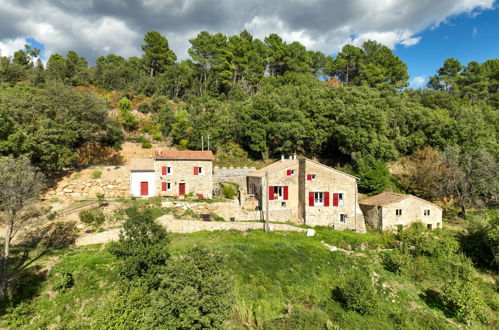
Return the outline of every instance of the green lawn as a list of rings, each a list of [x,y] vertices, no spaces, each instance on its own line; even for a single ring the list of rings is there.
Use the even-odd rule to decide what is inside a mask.
[[[446,318],[440,309],[429,306],[422,294],[425,286],[434,277],[425,278],[424,285],[408,274],[397,275],[384,269],[379,253],[372,251],[364,251],[349,255],[328,251],[320,241],[335,245],[356,247],[367,241],[370,248],[389,247],[393,243],[391,236],[372,233],[365,235],[348,232],[341,232],[326,228],[317,228],[317,236],[307,238],[304,233],[251,231],[247,232],[201,232],[190,234],[172,234],[171,251],[173,256],[180,255],[197,244],[226,254],[229,267],[236,279],[236,289],[237,300],[232,318],[227,322],[226,328],[241,329],[247,328],[284,329],[396,329],[436,329],[455,328],[456,323]],[[116,293],[118,277],[113,271],[114,257],[107,252],[105,246],[96,245],[72,250],[59,251],[44,258],[40,263],[41,268],[50,268],[45,280],[26,284],[36,287],[31,297],[12,307],[0,318],[0,327],[17,328],[86,329],[90,327],[98,328],[96,318],[107,298]],[[341,304],[332,298],[333,288],[342,285],[351,272],[359,270],[371,273],[382,289],[380,296],[381,311],[373,315],[361,315],[352,311],[346,311]],[[72,272],[75,282],[74,287],[58,293],[52,289],[59,280],[61,273]],[[497,319],[497,312],[491,311],[493,320]]]

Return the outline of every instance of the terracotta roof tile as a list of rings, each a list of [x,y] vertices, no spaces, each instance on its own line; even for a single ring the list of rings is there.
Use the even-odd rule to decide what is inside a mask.
[[[390,192],[384,192],[377,195],[368,198],[359,202],[360,204],[369,205],[376,205],[383,206],[398,202],[410,197],[411,197],[411,195],[407,195]]]
[[[196,160],[214,160],[214,156],[212,151],[203,151],[181,150],[175,150],[172,149],[168,150],[156,151],[154,154],[154,159],[175,159]]]
[[[154,171],[154,160],[152,159],[145,159],[135,158],[130,160],[130,169],[133,171]]]

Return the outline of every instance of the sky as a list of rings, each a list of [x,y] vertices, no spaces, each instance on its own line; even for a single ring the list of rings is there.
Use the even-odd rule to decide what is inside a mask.
[[[140,56],[144,33],[150,30],[157,30],[167,37],[171,47],[180,59],[188,58],[189,40],[204,30],[214,33],[236,34],[245,29],[260,39],[272,33],[278,33],[286,42],[299,41],[310,50],[319,50],[329,55],[335,55],[345,43],[360,46],[365,40],[375,40],[389,47],[408,65],[411,87],[422,87],[448,57],[454,57],[465,64],[472,60],[481,61],[499,56],[499,1],[493,0],[257,0],[0,0],[0,49],[2,56],[10,56],[27,43],[41,49],[42,61],[55,53],[66,54],[68,50],[73,50],[93,63],[98,56],[114,53],[125,57]]]

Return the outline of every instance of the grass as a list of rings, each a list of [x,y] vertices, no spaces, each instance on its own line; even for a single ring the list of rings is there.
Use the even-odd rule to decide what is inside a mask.
[[[194,246],[200,244],[226,255],[228,264],[236,280],[237,301],[232,317],[225,327],[230,329],[253,328],[277,329],[314,328],[371,329],[404,328],[419,329],[432,328],[437,329],[454,328],[452,324],[438,308],[430,306],[424,296],[425,289],[439,274],[428,273],[421,284],[410,273],[398,275],[388,271],[383,267],[379,253],[367,250],[356,256],[328,251],[320,241],[333,245],[357,248],[365,242],[371,248],[392,246],[393,236],[376,233],[363,234],[335,231],[325,227],[317,227],[315,237],[306,237],[304,233],[251,231],[245,232],[232,231],[200,232],[189,234],[171,234],[172,240],[170,247],[173,256],[181,255]],[[116,275],[113,271],[114,257],[108,253],[104,246],[95,245],[76,249],[59,251],[41,260],[40,267],[50,268],[48,275],[32,298],[12,307],[0,319],[0,327],[19,328],[63,328],[80,329],[97,326],[96,318],[104,301],[116,292]],[[379,281],[381,312],[371,315],[362,315],[344,309],[341,303],[332,299],[332,289],[343,284],[353,271],[369,272]],[[74,276],[74,287],[58,293],[51,290],[61,275],[68,272]],[[426,272],[427,260],[421,259],[416,264]],[[488,294],[494,296],[487,286]]]
[[[102,172],[100,171],[94,171],[93,173],[92,171],[91,178],[94,179],[100,179],[102,175]]]

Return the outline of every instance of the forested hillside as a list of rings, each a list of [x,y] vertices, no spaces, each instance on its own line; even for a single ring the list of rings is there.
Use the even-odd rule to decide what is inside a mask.
[[[389,173],[385,164],[429,147],[426,151],[439,159],[445,167],[459,168],[466,179],[473,180],[467,173],[472,170],[487,174],[494,170],[498,154],[499,59],[491,59],[483,63],[473,62],[464,65],[452,58],[447,59],[428,82],[428,88],[417,90],[408,88],[407,65],[388,48],[374,41],[366,41],[361,48],[347,44],[335,57],[308,50],[298,42],[287,43],[274,33],[260,41],[245,30],[238,35],[211,34],[205,31],[190,41],[189,59],[179,61],[160,32],[152,31],[145,34],[142,57],[125,58],[112,54],[99,57],[93,65],[73,51],[51,55],[45,67],[38,57],[39,51],[28,46],[10,58],[3,57],[0,62],[0,79],[3,83],[0,95],[0,154],[8,155],[28,154],[35,165],[47,171],[74,167],[77,148],[90,141],[118,147],[125,138],[149,147],[152,140],[167,141],[179,148],[200,149],[210,136],[210,146],[220,158],[225,155],[265,160],[293,153],[319,158],[332,165],[341,166],[361,177],[361,188],[368,193],[376,193],[388,188],[419,193],[420,188],[398,182]],[[485,180],[475,178],[473,192],[432,191],[426,198],[471,194],[464,204],[480,201],[491,202],[498,187],[490,186],[490,173]],[[118,117],[109,118],[105,111],[118,107]],[[431,173],[445,187],[444,172]],[[420,157],[419,163],[435,161]],[[470,183],[461,182],[461,191]],[[413,177],[402,182],[418,181]],[[144,114],[138,118],[136,110]]]

